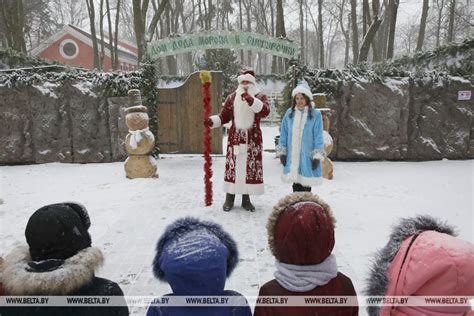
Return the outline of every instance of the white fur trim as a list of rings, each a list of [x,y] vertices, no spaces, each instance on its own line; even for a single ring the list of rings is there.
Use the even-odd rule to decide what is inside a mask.
[[[295,177],[293,177],[289,174],[283,174],[282,177],[282,181],[288,183],[298,183],[304,186],[314,186],[319,185],[323,183],[322,177],[305,177],[299,174]]]
[[[277,145],[276,148],[276,153],[277,157],[283,156],[287,156],[287,148],[281,145]]]
[[[31,260],[28,246],[24,245],[16,248],[8,255],[4,258],[3,269],[3,284],[7,293],[11,295],[65,295],[71,293],[87,284],[94,278],[95,272],[103,263],[103,256],[101,251],[95,247],[89,247],[80,251],[75,255],[65,260],[62,266],[55,270],[47,272],[28,272],[28,264]]]
[[[293,122],[292,135],[292,139],[291,164],[288,176],[289,177],[296,180],[299,175],[300,156],[301,150],[301,145],[305,123],[307,122],[308,111],[307,107],[305,107],[302,115],[300,110],[294,110]]]
[[[237,129],[246,130],[250,129],[253,126],[255,118],[255,114],[246,101],[242,100],[241,96],[244,91],[243,87],[239,86],[236,91],[235,97],[233,105],[234,123]],[[248,93],[255,97],[255,96],[249,88]]]
[[[212,120],[213,125],[210,127],[215,128],[220,127],[222,124],[220,117],[218,115],[214,115],[209,118]]]
[[[319,161],[323,161],[326,157],[326,155],[324,149],[316,149],[312,151],[311,154],[312,159],[318,159]]]
[[[225,181],[224,184],[224,190],[226,193],[233,194],[238,194],[259,195],[263,195],[264,193],[264,184],[245,184],[245,188],[237,187],[235,183],[233,183]]]
[[[250,107],[254,113],[259,113],[263,108],[263,102],[259,99],[255,97],[254,96],[254,101],[252,105]]]
[[[246,191],[246,185],[247,163],[247,156],[248,144],[240,144],[237,148],[237,152],[235,146],[234,147],[235,169],[234,168],[235,176],[235,186],[234,188],[237,193],[241,193]]]
[[[293,89],[292,93],[292,97],[293,99],[296,95],[297,94],[301,93],[309,97],[310,101],[314,100],[313,99],[313,95],[311,91],[300,86],[297,86],[297,87]]]
[[[239,83],[239,84],[243,81],[248,81],[254,84],[254,85],[256,84],[256,80],[255,77],[249,74],[245,74],[243,75],[239,75],[237,79]]]

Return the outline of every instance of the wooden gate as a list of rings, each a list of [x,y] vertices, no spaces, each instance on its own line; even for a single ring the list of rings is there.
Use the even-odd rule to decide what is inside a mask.
[[[199,76],[199,72],[195,72],[189,76],[183,84],[174,88],[158,88],[158,95],[157,113],[158,117],[158,132],[159,138],[158,143],[161,153],[192,154],[202,154],[203,150],[203,104],[202,85]],[[212,76],[211,92],[212,114],[217,114],[221,110],[222,104],[222,72],[211,72]],[[212,154],[222,154],[222,128],[215,128],[212,133]]]

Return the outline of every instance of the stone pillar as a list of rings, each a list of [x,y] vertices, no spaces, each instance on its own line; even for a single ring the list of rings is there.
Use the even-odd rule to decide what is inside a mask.
[[[127,127],[129,128],[129,132],[125,140],[125,147],[126,151],[129,156],[126,160],[124,166],[127,178],[133,179],[138,178],[158,177],[156,160],[151,154],[155,145],[155,140],[154,136],[149,129],[149,119],[146,107],[142,105],[140,93],[139,89],[133,89],[128,91],[130,106],[124,110],[126,115],[125,119]]]
[[[326,95],[323,93],[318,93],[314,95],[314,101],[316,105],[321,112],[322,116],[324,133],[324,140],[326,156],[330,154],[333,148],[333,140],[329,133],[330,123],[329,116],[331,109],[323,107],[326,105]],[[323,177],[330,180],[333,179],[333,164],[331,160],[327,157],[323,162],[322,169],[323,173]]]

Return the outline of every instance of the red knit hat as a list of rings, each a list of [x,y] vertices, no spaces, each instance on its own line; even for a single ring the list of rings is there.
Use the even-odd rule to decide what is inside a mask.
[[[334,247],[335,241],[334,233],[335,221],[329,206],[317,196],[306,192],[304,193],[295,193],[288,196],[281,200],[275,207],[269,219],[267,226],[270,248],[273,254],[280,262],[297,265],[312,265],[321,263],[330,255]]]

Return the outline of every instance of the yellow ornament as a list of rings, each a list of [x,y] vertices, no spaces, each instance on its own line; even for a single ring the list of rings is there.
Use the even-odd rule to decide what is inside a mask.
[[[200,71],[200,79],[202,83],[203,84],[212,82],[212,76],[210,71],[204,70],[202,71]]]

